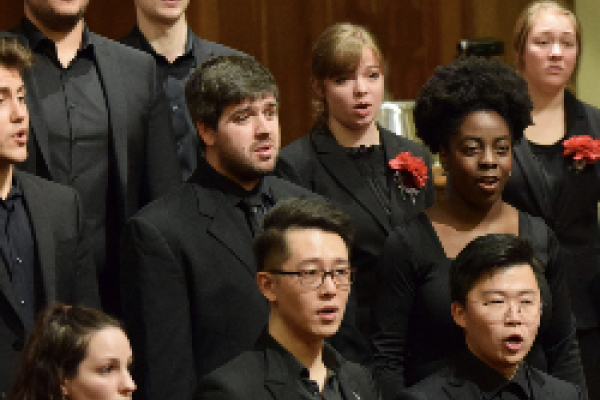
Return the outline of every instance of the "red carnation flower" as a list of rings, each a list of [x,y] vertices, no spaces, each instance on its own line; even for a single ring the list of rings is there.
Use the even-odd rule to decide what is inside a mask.
[[[394,170],[394,177],[402,192],[408,194],[411,198],[414,205],[416,196],[425,185],[428,178],[428,168],[421,157],[415,157],[409,152],[401,152],[393,159],[389,160],[389,167]]]
[[[565,156],[572,156],[574,162],[574,166],[577,172],[583,170],[586,165],[596,163],[600,158],[600,140],[596,140],[588,135],[577,135],[579,136],[574,136],[563,142]]]

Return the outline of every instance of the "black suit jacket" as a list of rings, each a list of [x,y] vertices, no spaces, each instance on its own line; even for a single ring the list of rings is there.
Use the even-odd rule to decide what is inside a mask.
[[[350,360],[363,363],[373,362],[370,355],[362,354],[365,350],[359,348],[360,343],[348,329],[353,322],[347,321],[355,312],[358,326],[365,336],[369,335],[370,316],[369,311],[375,297],[376,290],[376,269],[377,259],[391,230],[404,219],[411,218],[433,204],[435,198],[430,155],[423,146],[379,127],[381,142],[384,148],[386,160],[394,158],[401,152],[410,152],[412,155],[422,157],[428,168],[428,177],[427,184],[416,197],[414,205],[409,198],[402,199],[402,195],[392,177],[390,169],[387,178],[391,190],[390,215],[387,215],[368,182],[361,174],[331,133],[324,123],[317,122],[309,133],[282,149],[276,171],[277,175],[317,193],[330,200],[352,217],[356,232],[351,254],[351,265],[358,270],[357,278],[346,314],[346,320],[339,333],[333,340],[334,347]],[[352,311],[357,308],[352,302],[358,303],[358,311]]]
[[[195,395],[194,400],[244,400],[248,399],[273,400],[311,400],[299,391],[297,376],[293,376],[285,359],[289,354],[269,336],[265,334],[260,339],[252,350],[245,352],[205,377],[201,380]],[[380,399],[375,383],[367,369],[359,365],[345,360],[332,348],[326,344],[326,351],[332,352],[339,363],[339,369],[335,371],[338,377],[343,398],[349,400],[375,400]]]
[[[469,380],[469,376],[457,372],[452,366],[441,370],[408,389],[406,389],[399,394],[397,400],[481,400],[479,389],[473,382]],[[530,379],[532,394],[534,399],[553,400],[583,400],[587,397],[582,393],[578,387],[570,383],[560,380],[531,367],[527,367]]]
[[[541,217],[556,234],[565,258],[572,267],[565,271],[572,296],[572,305],[579,330],[600,327],[600,231],[598,223],[598,205],[600,201],[600,162],[585,167],[583,171],[577,172],[571,169],[572,161],[571,157],[565,157],[564,175],[560,179],[554,176],[548,177],[541,164],[533,153],[527,140],[524,138],[514,146],[511,176],[503,193],[503,199],[517,208],[533,215]],[[567,91],[565,95],[565,106],[568,135],[589,135],[596,139],[600,139],[600,110],[578,100]]]
[[[246,54],[234,49],[200,38],[191,31],[188,26],[188,38],[191,38],[191,44],[192,54],[195,60],[194,67],[189,72],[188,76],[192,73],[194,69],[213,57],[231,55],[236,55],[247,56]],[[180,160],[180,164],[184,178],[188,177],[192,174],[196,167],[200,150],[199,145],[199,136],[194,126],[192,131],[187,132],[185,136],[181,138],[177,144],[177,149]],[[141,31],[135,26],[132,31],[126,36],[120,40],[120,42],[139,50],[145,51],[145,45],[140,38]],[[180,96],[184,97],[183,91]]]
[[[157,83],[155,62],[149,55],[90,32],[88,42],[94,45],[98,69],[108,108],[110,130],[109,159],[111,163],[109,179],[115,180],[116,195],[107,199],[107,213],[117,213],[117,226],[107,226],[108,243],[120,243],[119,237],[126,220],[144,205],[175,187],[181,182],[175,144],[171,135],[167,105],[162,87]],[[41,112],[41,102],[38,94],[38,70],[36,64],[24,74],[30,118],[30,139],[28,143],[28,158],[19,168],[50,180],[54,180],[50,158],[48,128]],[[119,313],[118,267],[116,263],[118,248],[109,249],[108,255],[113,257],[106,266],[98,266],[102,281],[102,291],[104,306],[112,313]],[[10,33],[4,34],[16,36],[24,45],[29,45],[20,25]]]
[[[69,304],[81,304],[93,307],[99,307],[96,273],[83,233],[83,216],[77,193],[72,189],[20,171],[14,171],[22,187],[26,208],[29,214],[36,250],[36,272],[40,278],[40,290],[36,294],[38,306],[42,308],[56,300]],[[0,398],[6,398],[20,362],[20,355],[28,333],[17,311],[18,307],[6,265],[0,256]]]
[[[195,173],[178,189],[144,208],[127,223],[123,246],[122,289],[125,318],[136,358],[134,377],[138,386],[137,396],[146,400],[191,399],[198,378],[218,367],[243,351],[252,348],[267,321],[268,314],[267,303],[258,289],[255,281],[256,267],[250,233],[245,220],[234,217],[229,199],[220,191],[215,189],[207,175],[208,164],[201,163]],[[290,197],[315,196],[308,191],[273,176],[266,176],[271,197],[276,201]]]

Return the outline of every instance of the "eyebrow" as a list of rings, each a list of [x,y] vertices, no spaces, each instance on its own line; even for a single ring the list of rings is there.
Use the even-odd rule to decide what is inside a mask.
[[[319,258],[307,258],[309,259],[304,259],[300,261],[297,265],[300,266],[307,264],[323,263],[323,259]],[[341,264],[348,265],[350,264],[349,260],[341,258],[337,258],[333,261],[337,264]]]
[[[0,86],[0,93],[5,94],[9,94],[11,93],[11,89],[8,87],[4,86]],[[25,90],[25,86],[23,85],[17,89],[17,93],[26,91]]]
[[[512,293],[510,292],[499,290],[488,290],[483,292],[484,295],[497,294],[502,295],[506,295]],[[524,289],[526,290],[521,290],[517,292],[517,295],[536,294],[537,292],[536,290],[530,289]]]

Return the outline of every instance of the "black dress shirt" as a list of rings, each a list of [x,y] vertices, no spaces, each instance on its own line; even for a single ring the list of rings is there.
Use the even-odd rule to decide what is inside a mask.
[[[116,224],[117,213],[107,213],[107,199],[113,195],[110,182],[109,148],[110,138],[109,116],[105,96],[97,66],[94,46],[88,41],[88,30],[85,26],[81,46],[73,60],[65,68],[59,61],[55,44],[41,32],[26,18],[23,22],[24,32],[36,56],[36,62],[44,65],[43,75],[36,77],[42,105],[43,118],[47,123],[49,134],[50,166],[55,181],[73,187],[78,191],[84,207],[87,226],[94,246],[94,260],[99,271],[102,272],[107,261],[106,246],[106,224]],[[113,220],[107,221],[110,216]]]
[[[197,146],[199,142],[198,135],[187,109],[184,92],[186,80],[197,66],[193,52],[192,30],[188,27],[186,43],[184,53],[171,63],[162,55],[157,53],[136,25],[130,34],[129,39],[137,39],[130,42],[139,44],[138,50],[146,52],[152,55],[156,62],[159,82],[162,82],[169,103],[172,129],[178,147],[177,149],[181,167],[183,179],[186,180],[197,167],[190,164],[195,157],[191,158],[186,156],[189,151],[199,152],[199,147],[192,149],[188,148],[190,138]],[[187,141],[183,140],[188,137]]]
[[[299,393],[303,394],[305,398],[316,400],[343,400],[345,399],[340,388],[340,384],[337,372],[339,369],[340,363],[336,356],[326,347],[323,348],[323,361],[327,370],[327,376],[325,382],[323,393],[321,393],[317,382],[310,379],[310,375],[309,370],[286,349],[271,336],[267,333],[268,340],[272,342],[272,346],[281,354],[290,376],[297,379]]]
[[[29,216],[27,211],[21,186],[17,178],[13,176],[13,183],[6,200],[0,199],[0,225],[2,229],[2,235],[0,235],[0,252],[8,272],[19,307],[19,312],[27,331],[31,329],[34,322],[36,306],[35,291],[35,245]]]
[[[522,362],[512,379],[508,380],[502,375],[474,355],[470,351],[466,350],[453,360],[453,367],[456,368],[457,376],[469,381],[477,388],[483,400],[528,400],[532,399],[532,392],[530,378],[526,364]]]

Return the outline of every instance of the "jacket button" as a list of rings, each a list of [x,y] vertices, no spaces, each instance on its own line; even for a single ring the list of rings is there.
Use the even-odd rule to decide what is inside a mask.
[[[12,346],[15,351],[20,351],[22,350],[24,346],[24,342],[23,340],[19,338],[14,342]]]

